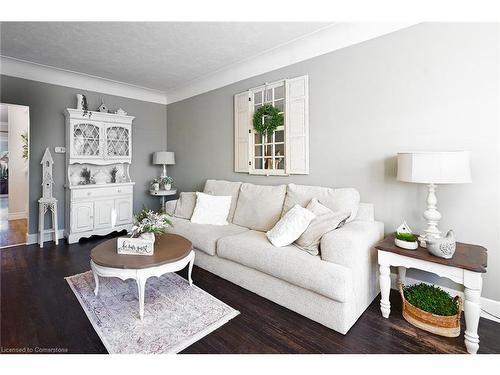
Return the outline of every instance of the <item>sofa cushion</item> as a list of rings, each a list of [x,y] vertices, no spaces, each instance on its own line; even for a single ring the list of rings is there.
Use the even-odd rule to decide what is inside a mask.
[[[278,248],[273,246],[268,240],[265,233],[251,230],[237,235],[220,238],[217,244],[217,255],[221,257],[281,279],[295,285],[312,291],[337,301],[344,302],[349,294],[352,293],[351,285],[351,273],[348,268],[321,260],[319,256],[312,256],[292,245]]]
[[[297,185],[292,183],[287,185],[287,191],[282,214],[283,215],[291,209],[296,204],[306,207],[312,198],[317,198],[319,202],[330,209],[335,212],[342,211],[350,211],[350,218],[346,221],[352,221],[356,216],[360,201],[360,196],[358,191],[353,188],[338,188],[336,189],[318,186]]]
[[[220,180],[210,180],[210,179],[206,181],[203,193],[219,196],[231,196],[232,198],[229,214],[227,218],[228,222],[232,222],[234,215],[241,185],[241,182],[236,182]]]
[[[315,214],[297,204],[283,216],[271,230],[266,233],[266,235],[269,240],[274,246],[279,247],[287,246],[291,244],[301,236],[308,227],[311,221],[315,218]]]
[[[280,218],[286,193],[286,185],[272,186],[256,185],[244,182],[241,186],[237,204],[233,220],[233,223],[239,225],[255,230],[265,232],[273,228]]]
[[[175,217],[172,217],[173,227],[168,230],[169,232],[183,236],[193,243],[193,247],[210,255],[215,255],[217,241],[221,238],[241,233],[249,230],[246,228],[231,224],[222,226],[217,225],[199,224],[193,223],[189,220]]]
[[[218,225],[228,225],[227,218],[229,213],[231,202],[231,196],[218,196],[197,192],[197,198],[196,205],[191,218],[191,223]]]
[[[196,192],[181,192],[175,208],[174,215],[176,217],[186,219],[190,219],[193,213],[196,203]]]

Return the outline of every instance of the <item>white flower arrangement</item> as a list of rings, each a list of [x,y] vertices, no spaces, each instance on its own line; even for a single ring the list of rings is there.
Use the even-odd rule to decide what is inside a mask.
[[[173,226],[173,225],[168,214],[160,212],[155,212],[149,209],[143,208],[138,214],[134,216],[134,225],[132,228],[131,237],[137,237],[143,233],[152,233],[156,235],[160,235],[166,232],[169,227]]]

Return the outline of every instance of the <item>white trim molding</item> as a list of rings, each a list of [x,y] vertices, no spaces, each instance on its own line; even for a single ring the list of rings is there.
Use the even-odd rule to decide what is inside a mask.
[[[500,319],[499,319],[494,316],[500,317],[500,301],[490,299],[483,297],[480,298],[481,312],[481,317],[500,323]],[[439,285],[439,287],[449,293],[453,296],[458,295],[464,300],[464,295],[463,291],[456,290]],[[391,272],[391,288],[398,291],[397,282],[397,275]],[[429,284],[429,283],[425,281],[419,280],[406,276],[405,280],[407,285],[423,282]]]
[[[31,233],[27,235],[27,240],[26,244],[28,245],[38,243],[38,233]],[[54,241],[54,233],[52,232],[47,232],[45,233],[44,234],[44,242],[47,241]],[[59,229],[57,233],[58,239],[63,239],[64,237],[64,231],[63,229]]]
[[[142,87],[126,83],[77,72],[62,69],[4,56],[0,56],[0,73],[4,75],[27,79],[46,83],[106,94],[124,97],[143,101],[161,104],[167,104],[167,100],[166,93],[161,91]]]
[[[416,23],[350,22],[337,23],[273,48],[243,61],[236,63],[181,86],[167,93],[169,104],[252,77],[315,57],[352,45],[359,43],[415,25]]]

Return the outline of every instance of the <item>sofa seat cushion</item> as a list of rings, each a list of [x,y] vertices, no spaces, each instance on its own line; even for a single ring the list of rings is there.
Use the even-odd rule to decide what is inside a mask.
[[[251,230],[240,234],[222,238],[218,240],[217,251],[218,256],[257,270],[288,282],[292,284],[312,291],[340,302],[345,302],[348,295],[352,293],[351,273],[348,268],[321,260],[320,256],[312,256],[292,245],[284,247],[274,247],[268,240],[265,233]]]
[[[193,247],[210,255],[215,255],[217,242],[221,238],[241,233],[249,230],[246,228],[231,224],[222,226],[218,225],[200,224],[193,223],[189,220],[175,217],[172,217],[173,227],[169,228],[168,232],[180,235],[186,238],[192,242]]]

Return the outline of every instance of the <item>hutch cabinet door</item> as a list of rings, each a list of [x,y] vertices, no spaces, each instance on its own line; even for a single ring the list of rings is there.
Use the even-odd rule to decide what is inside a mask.
[[[113,124],[108,124],[105,128],[105,159],[131,159],[131,125]]]
[[[89,231],[93,229],[93,216],[94,202],[81,202],[79,203],[73,203],[71,211],[71,228],[72,232],[78,232]]]
[[[94,229],[109,228],[113,226],[113,218],[114,204],[114,200],[99,200],[94,202]]]
[[[78,120],[71,123],[70,146],[71,158],[90,159],[103,159],[103,124],[89,120]]]
[[[132,198],[130,197],[128,198],[121,198],[115,200],[116,220],[116,225],[120,225],[129,224],[132,222]]]

